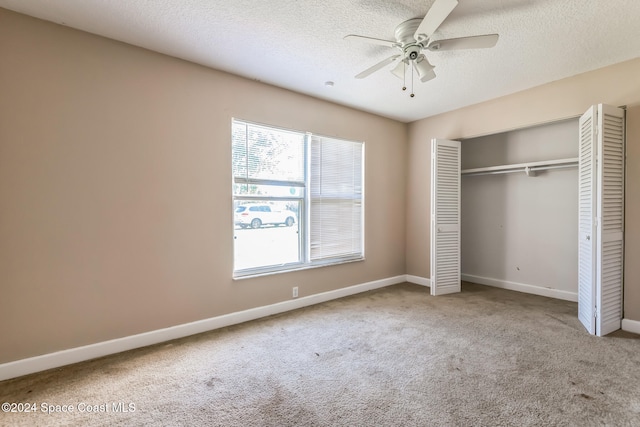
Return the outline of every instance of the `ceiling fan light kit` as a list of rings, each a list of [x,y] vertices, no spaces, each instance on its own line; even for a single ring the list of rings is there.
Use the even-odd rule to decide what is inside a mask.
[[[414,69],[422,83],[434,79],[436,75],[433,67],[422,51],[438,51],[487,48],[495,46],[499,38],[499,34],[493,34],[438,40],[432,40],[433,34],[455,8],[458,4],[458,0],[436,0],[424,18],[414,18],[403,22],[396,27],[394,35],[395,41],[350,34],[343,38],[348,39],[356,39],[371,43],[399,49],[402,53],[393,55],[385,59],[356,75],[355,78],[361,79],[366,77],[394,62],[399,62],[390,72],[404,81],[403,90],[406,90],[406,77],[407,65],[411,70],[412,91],[410,96],[414,98],[413,87],[413,75]]]
[[[413,65],[419,76],[421,83],[435,78],[435,72],[433,71],[435,67],[431,64],[429,62],[424,55],[420,55],[414,62],[413,60]]]

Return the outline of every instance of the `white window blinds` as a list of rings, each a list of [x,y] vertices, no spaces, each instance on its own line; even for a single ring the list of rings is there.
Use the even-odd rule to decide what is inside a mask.
[[[312,261],[324,260],[333,262],[342,259],[346,260],[363,257],[363,178],[364,174],[363,159],[363,143],[316,136],[311,136],[310,194],[310,257]]]

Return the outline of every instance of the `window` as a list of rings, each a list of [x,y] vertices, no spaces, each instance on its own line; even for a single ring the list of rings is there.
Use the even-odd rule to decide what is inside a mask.
[[[236,277],[338,263],[363,259],[363,169],[364,143],[342,140],[234,120],[232,124],[232,155],[234,222],[234,273]]]

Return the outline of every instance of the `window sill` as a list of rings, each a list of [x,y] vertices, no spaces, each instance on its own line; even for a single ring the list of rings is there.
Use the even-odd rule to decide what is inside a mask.
[[[252,271],[244,273],[235,271],[232,280],[241,280],[286,273],[318,268],[345,264],[364,261],[364,256],[359,258],[347,259],[333,262],[297,265],[286,268],[274,270],[268,270]]]

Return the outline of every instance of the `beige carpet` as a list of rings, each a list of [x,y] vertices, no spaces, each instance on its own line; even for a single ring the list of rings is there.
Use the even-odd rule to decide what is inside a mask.
[[[0,402],[35,402],[38,413],[0,413],[0,425],[66,425],[95,426],[99,425],[326,426],[579,426],[595,425],[640,426],[640,336],[619,332],[603,338],[589,336],[576,319],[577,304],[568,302],[465,283],[461,294],[431,298],[426,287],[402,284],[171,342],[0,383]],[[42,405],[73,405],[74,413],[42,414]],[[88,406],[109,412],[79,412]]]

